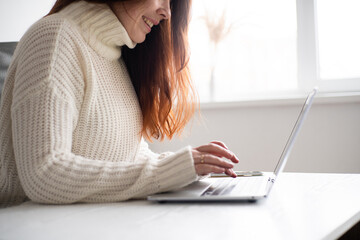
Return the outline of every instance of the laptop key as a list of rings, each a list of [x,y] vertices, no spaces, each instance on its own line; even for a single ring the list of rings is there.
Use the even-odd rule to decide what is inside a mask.
[[[227,179],[220,179],[212,184],[201,196],[218,195],[224,195],[230,193],[231,191],[236,185],[232,182],[234,182],[234,180],[229,178]]]

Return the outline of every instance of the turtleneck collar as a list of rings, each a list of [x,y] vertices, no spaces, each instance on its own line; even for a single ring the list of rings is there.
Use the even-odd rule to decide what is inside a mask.
[[[121,49],[120,47],[125,45],[130,48],[134,48],[137,44],[131,40],[126,30],[113,12],[107,4],[90,3],[83,1],[79,1],[71,4],[59,12],[63,15],[71,19],[79,28],[84,38],[88,43],[97,53],[106,58],[112,60],[119,59],[121,55]]]

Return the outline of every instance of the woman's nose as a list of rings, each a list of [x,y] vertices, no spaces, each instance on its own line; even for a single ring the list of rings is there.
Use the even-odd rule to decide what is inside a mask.
[[[162,2],[161,0],[161,5],[159,9],[158,8],[157,12],[163,19],[170,19],[171,15],[170,2],[170,0],[163,0]]]

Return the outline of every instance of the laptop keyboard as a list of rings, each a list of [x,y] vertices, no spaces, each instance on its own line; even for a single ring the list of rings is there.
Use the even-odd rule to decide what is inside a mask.
[[[205,196],[214,195],[212,196],[221,195],[228,195],[236,186],[236,191],[237,193],[253,191],[259,189],[262,184],[264,180],[264,178],[260,177],[243,177],[239,178],[228,178],[218,179],[200,196]]]

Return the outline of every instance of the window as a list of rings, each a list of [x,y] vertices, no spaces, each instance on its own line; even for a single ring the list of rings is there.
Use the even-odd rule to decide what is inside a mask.
[[[358,0],[251,0],[224,1],[206,0],[194,0],[192,18],[189,31],[189,38],[191,49],[190,69],[201,98],[202,102],[221,101],[235,101],[247,98],[270,97],[308,91],[315,85],[319,86],[321,91],[360,91],[360,43],[358,28],[360,21],[360,16],[355,13],[360,12]],[[334,38],[333,28],[337,28],[338,37]]]
[[[320,79],[324,80],[339,79],[343,78],[348,79],[360,78],[360,33],[359,29],[360,25],[360,0],[317,0],[317,12],[319,55],[319,69]]]

